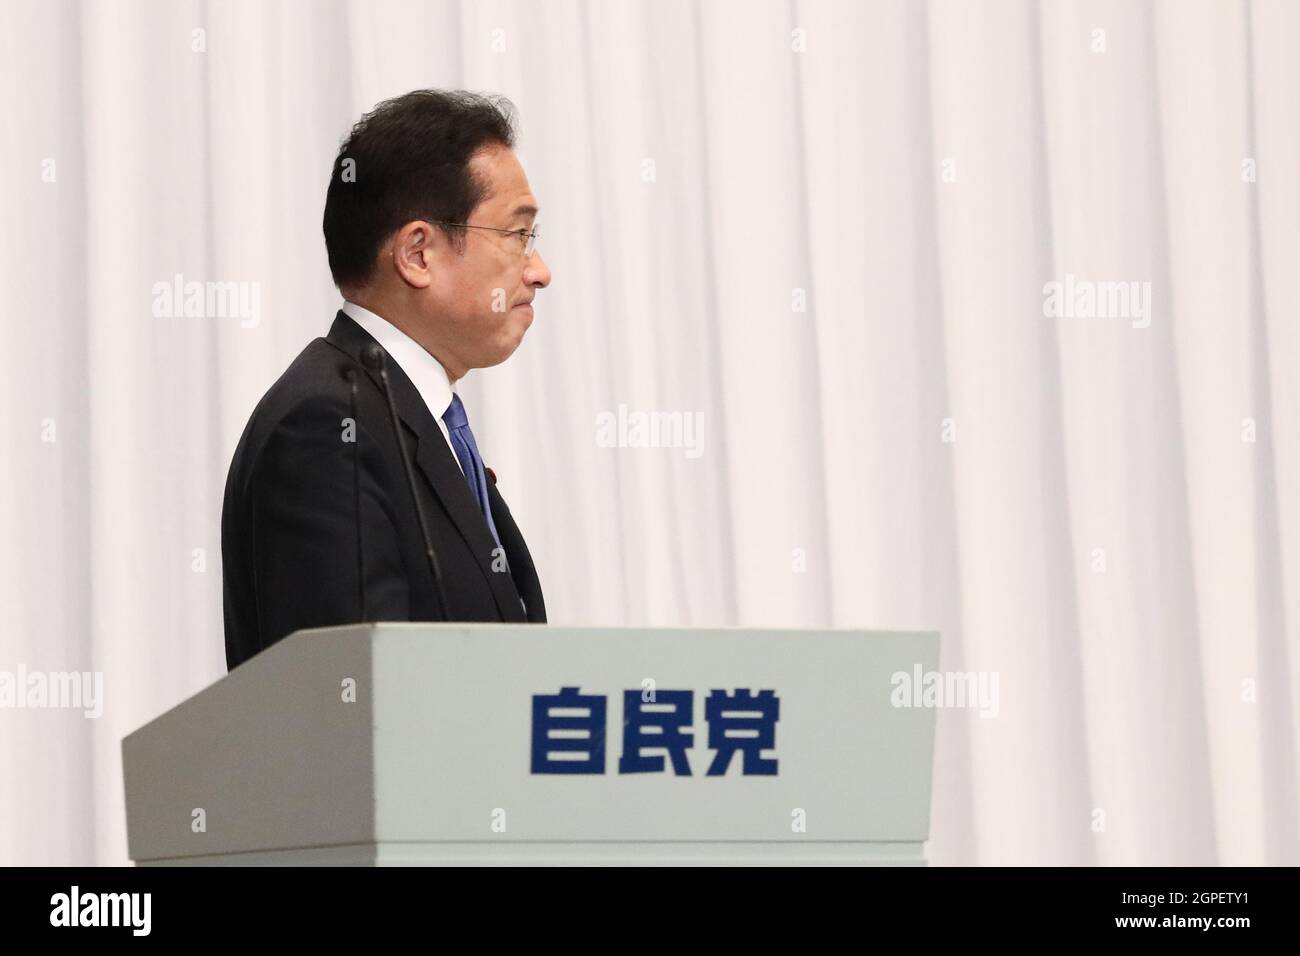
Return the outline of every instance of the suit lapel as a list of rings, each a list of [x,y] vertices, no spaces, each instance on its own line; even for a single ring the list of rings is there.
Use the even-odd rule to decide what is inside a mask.
[[[385,362],[394,404],[410,440],[415,442],[413,457],[416,466],[462,536],[487,580],[503,620],[520,621],[524,619],[524,611],[510,573],[493,570],[493,552],[496,546],[486,522],[475,501],[469,485],[430,411],[416,388],[397,363],[390,358]],[[347,315],[340,310],[326,338],[360,363],[361,349],[375,340]],[[366,368],[366,372],[382,394],[382,382],[378,373]]]
[[[525,610],[528,622],[545,624],[547,620],[542,590],[531,555],[506,503],[496,489],[495,475],[489,475],[489,498],[494,520],[503,548],[508,556],[513,582],[518,593],[525,603]]]
[[[473,496],[465,476],[423,402],[416,392],[414,396],[430,422],[425,430],[416,432],[418,443],[415,460],[417,466],[437,495],[463,537],[488,581],[503,619],[507,621],[523,620],[524,612],[510,573],[504,566],[499,572],[493,569],[493,553],[497,546]],[[414,431],[414,426],[404,418],[404,423]],[[390,370],[390,381],[395,377]],[[403,414],[399,405],[399,417]]]

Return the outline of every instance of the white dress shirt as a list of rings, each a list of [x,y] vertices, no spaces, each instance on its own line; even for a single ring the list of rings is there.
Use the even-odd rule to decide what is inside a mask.
[[[413,339],[384,318],[350,301],[344,301],[342,310],[376,340],[411,381],[428,407],[451,451],[453,460],[460,464],[451,443],[443,415],[451,404],[454,392],[454,385],[441,363]]]

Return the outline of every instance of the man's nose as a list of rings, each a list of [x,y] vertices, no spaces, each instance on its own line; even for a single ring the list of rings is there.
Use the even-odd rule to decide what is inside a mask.
[[[551,283],[551,273],[540,253],[535,251],[533,255],[529,260],[526,267],[524,278],[526,284],[540,288],[546,288]]]

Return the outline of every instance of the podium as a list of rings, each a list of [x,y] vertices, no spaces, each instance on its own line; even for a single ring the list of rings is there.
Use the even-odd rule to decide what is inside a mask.
[[[923,864],[929,825],[935,712],[898,686],[938,669],[939,634],[929,632],[644,628],[571,628],[542,625],[380,623],[297,631],[122,740],[129,854],[138,865],[696,864]]]

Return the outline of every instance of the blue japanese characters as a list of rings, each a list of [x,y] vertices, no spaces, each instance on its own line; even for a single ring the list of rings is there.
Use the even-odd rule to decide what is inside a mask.
[[[531,774],[604,774],[606,770],[607,696],[580,693],[578,687],[563,687],[558,694],[532,696]],[[675,776],[691,776],[687,752],[694,747],[694,690],[624,690],[622,747],[617,773],[662,773],[669,763]],[[734,756],[740,755],[741,776],[775,776],[778,772],[778,758],[763,756],[763,751],[773,751],[781,703],[774,690],[737,689],[730,693],[714,688],[703,701],[708,729],[707,746],[714,753],[705,776],[725,776]]]

